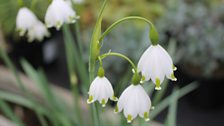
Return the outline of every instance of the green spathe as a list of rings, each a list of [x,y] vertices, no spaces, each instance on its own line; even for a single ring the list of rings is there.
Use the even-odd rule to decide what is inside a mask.
[[[101,67],[103,66],[99,67],[98,72],[98,76],[102,78],[103,76],[104,78],[105,73],[103,67]]]
[[[132,78],[132,83],[133,85],[137,85],[140,84],[141,78],[139,74],[137,73],[135,73]]]

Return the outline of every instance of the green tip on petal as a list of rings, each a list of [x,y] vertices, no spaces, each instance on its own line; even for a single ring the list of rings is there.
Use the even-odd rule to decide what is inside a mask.
[[[145,111],[144,116],[145,121],[150,121],[149,114],[150,113],[146,112]]]
[[[59,30],[62,24],[60,21],[57,21],[56,24],[56,29]]]
[[[116,105],[114,112],[117,113],[118,113],[118,106]]]
[[[145,81],[145,76],[142,76],[141,81]]]
[[[156,85],[155,89],[157,90],[161,90],[160,81],[160,79],[156,78]]]
[[[127,117],[127,123],[131,123],[132,121],[132,116],[129,114]]]
[[[103,108],[104,107],[106,106],[106,100],[104,99],[103,98],[101,102]]]
[[[177,69],[178,68],[173,65],[173,71],[176,71]]]
[[[177,81],[177,79],[174,74],[173,72],[171,75],[171,80],[173,81]]]
[[[24,36],[25,34],[25,30],[23,29],[18,29],[19,35],[20,36]]]
[[[116,96],[112,96],[111,100],[116,101],[118,101],[118,98]]]
[[[75,23],[75,16],[69,16],[68,19],[69,23]]]
[[[91,104],[93,101],[93,97],[94,96],[90,95],[88,100],[87,101],[88,104]]]

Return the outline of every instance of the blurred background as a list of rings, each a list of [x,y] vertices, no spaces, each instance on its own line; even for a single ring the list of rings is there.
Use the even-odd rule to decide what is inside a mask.
[[[103,25],[103,31],[112,23],[120,18],[133,15],[142,16],[150,20],[155,24],[160,36],[160,43],[165,48],[172,48],[170,52],[178,69],[175,74],[179,81],[168,84],[167,95],[175,87],[182,87],[194,81],[198,82],[199,86],[196,90],[182,98],[178,105],[177,122],[177,126],[208,126],[213,125],[220,126],[224,125],[224,71],[224,0],[133,0],[110,0],[104,14]],[[19,61],[22,57],[26,59],[36,68],[40,67],[44,69],[50,82],[58,86],[69,89],[69,81],[66,63],[65,55],[62,32],[54,29],[50,29],[51,37],[45,39],[41,42],[36,42],[28,43],[26,37],[20,38],[15,29],[15,20],[19,6],[12,0],[0,0],[0,47],[6,49],[17,68],[22,71]],[[149,29],[147,25],[138,21],[130,21],[118,26],[107,36],[103,45],[103,52],[110,50],[124,54],[131,58],[136,64],[140,56],[149,45],[148,32]],[[82,43],[80,47],[83,53],[80,54],[86,65],[88,67],[89,46],[92,32],[101,3],[94,0],[86,0],[81,3],[75,4],[74,8],[80,17],[79,24],[79,30],[72,30],[73,39],[80,39]],[[122,83],[128,83],[131,76],[130,68],[127,62],[116,58],[111,57],[104,61],[104,66],[106,70],[106,75],[111,80],[115,87],[115,91],[118,96],[126,86]],[[48,5],[44,2],[38,2],[33,9],[35,14],[43,21],[45,12]],[[167,111],[164,111],[155,119],[159,122],[163,123]],[[30,4],[30,0],[25,0],[28,6]],[[3,61],[0,66],[4,67]],[[2,82],[0,88],[4,87]],[[3,75],[0,79],[4,79]],[[121,80],[117,78],[124,78]]]

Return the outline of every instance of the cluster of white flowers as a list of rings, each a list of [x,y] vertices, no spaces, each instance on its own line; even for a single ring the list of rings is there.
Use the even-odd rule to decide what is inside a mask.
[[[148,95],[140,83],[142,82],[140,81],[147,81],[151,79],[155,84],[156,85],[155,89],[157,90],[161,90],[160,84],[161,85],[163,81],[165,76],[173,81],[177,80],[174,75],[174,70],[177,70],[176,69],[173,64],[173,62],[170,56],[165,49],[164,49],[158,44],[154,45],[151,45],[143,54],[140,59],[138,63],[138,73],[133,73],[138,75],[132,78],[134,78],[135,79],[130,86],[125,89],[118,100],[117,105],[115,109],[115,112],[121,112],[123,109],[123,112],[126,118],[128,123],[131,123],[133,119],[135,119],[138,115],[143,118],[144,118],[146,122],[150,120],[149,116],[149,112],[151,108],[151,101]],[[86,102],[91,103],[97,100],[101,103],[103,107],[104,107],[109,98],[113,100],[114,100],[114,93],[110,82],[104,77],[104,73],[100,75],[98,71],[98,77],[96,77],[94,81],[91,84],[89,90],[89,98]],[[141,79],[140,77],[139,75],[141,75]]]
[[[26,7],[23,7],[19,9],[16,20],[16,26],[20,36],[24,36],[26,33],[27,31],[28,41],[31,41],[29,42],[36,40],[41,41],[45,38],[43,37],[47,37],[51,34],[47,31],[46,25],[48,28],[55,27],[58,31],[64,23],[73,23],[79,18],[76,14],[76,13],[72,8],[72,7],[69,3],[64,0],[53,0],[52,2],[47,9],[45,17],[45,22],[46,26],[40,21],[31,10]]]
[[[56,27],[57,30],[59,30],[61,26],[65,23],[73,23],[75,22],[77,18],[79,18],[76,14],[76,13],[72,8],[69,3],[63,0],[53,0],[51,4],[49,6],[46,13],[45,18],[45,22],[47,26],[47,27],[51,28],[49,27]]]
[[[21,8],[20,8],[18,12],[16,22],[16,26],[20,36],[24,36],[27,31],[28,41],[31,42],[36,39],[39,41],[42,41],[45,36],[49,36],[49,33],[47,29],[42,22],[38,20],[38,19],[32,11],[25,7]]]

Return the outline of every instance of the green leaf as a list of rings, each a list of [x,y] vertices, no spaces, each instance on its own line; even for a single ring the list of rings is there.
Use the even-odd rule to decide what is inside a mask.
[[[156,91],[155,96],[153,98],[152,102],[155,107],[160,101],[164,95],[168,86],[168,84],[169,80],[167,79],[166,78],[161,86],[163,88],[159,91]]]
[[[12,62],[8,56],[5,50],[1,48],[0,49],[0,53],[1,57],[6,65],[10,70],[15,77],[17,86],[23,90],[25,90],[25,88],[22,82],[16,69]]]
[[[100,39],[101,31],[101,27],[102,19],[103,15],[102,15],[107,2],[107,0],[104,0],[104,2],[101,8],[100,13],[97,19],[95,27],[93,31],[93,32],[90,45],[90,49],[89,64],[89,78],[90,84],[93,79],[94,79],[95,73],[96,60],[100,52],[99,37]],[[91,114],[93,119],[92,121],[94,122],[94,126],[99,126],[101,125],[99,116],[97,108],[95,103],[94,102],[92,106],[91,104]]]
[[[41,113],[45,113],[46,114],[48,112],[46,108],[45,110],[42,106],[37,105],[39,106],[35,106],[35,108],[34,108],[33,104],[35,104],[31,102],[34,102],[29,100],[28,99],[21,96],[10,93],[4,91],[0,91],[0,98],[13,103],[19,105],[26,107],[33,110],[35,109],[37,110]]]
[[[38,87],[41,93],[42,95],[43,93],[43,97],[48,104],[48,105],[50,109],[53,113],[55,116],[57,121],[59,121],[62,125],[67,126],[71,126],[69,119],[65,117],[66,112],[65,109],[62,108],[59,103],[64,103],[62,101],[58,102],[58,100],[56,100],[56,98],[53,94],[50,88],[46,78],[43,72],[44,71],[39,70],[38,72],[34,70],[34,69],[27,61],[23,60],[21,60],[21,62],[22,66],[26,73],[34,82]]]
[[[25,88],[23,84],[15,67],[10,59],[6,53],[5,50],[1,49],[0,48],[1,56],[2,58],[5,63],[10,70],[13,74],[15,77],[17,86],[24,92],[27,97],[28,95],[28,99],[30,99],[30,101],[29,108],[33,110],[34,110],[35,114],[37,114],[38,118],[41,122],[41,123],[43,126],[45,122],[43,121],[46,121],[42,118],[44,118],[42,113],[38,110],[38,106],[35,100],[30,92]],[[6,94],[4,93],[0,95],[6,96],[9,96],[9,94]],[[12,96],[7,98],[11,98],[11,101],[13,98],[17,98]],[[22,101],[22,103],[27,103],[20,99],[19,101]],[[15,99],[13,100],[14,102],[15,100]],[[29,104],[25,104],[27,105]]]
[[[169,109],[166,122],[165,125],[166,126],[176,126],[176,122],[177,108],[178,100],[179,90],[177,90],[173,92],[170,99]]]
[[[167,107],[168,107],[170,102],[171,96],[166,97],[164,100],[162,100],[156,107],[155,105],[155,109],[150,113],[150,118],[153,119],[162,111]],[[184,87],[180,89],[179,88],[178,99],[179,99],[187,94],[192,91],[196,89],[198,86],[196,82],[193,82]]]
[[[74,79],[75,71],[76,69],[78,73],[78,74],[80,77],[82,84],[82,91],[86,94],[87,94],[89,86],[89,78],[85,64],[82,57],[81,52],[78,52],[79,50],[76,45],[71,33],[71,31],[68,26],[69,25],[64,25],[63,28],[64,42],[65,46],[66,56],[68,67],[68,69],[70,77],[70,81],[72,84],[72,86],[74,82],[71,80]]]
[[[25,126],[24,122],[23,124],[22,122],[15,114],[11,108],[10,109],[9,105],[6,104],[8,103],[6,103],[2,100],[0,98],[0,107],[1,109],[7,117],[9,117],[13,122],[19,126]]]
[[[26,60],[22,59],[21,62],[22,67],[25,72],[28,76],[29,78],[33,80],[34,84],[36,84],[40,91],[46,101],[49,101],[49,103],[54,103],[54,101],[52,97],[51,92],[48,86],[48,84],[44,78],[40,76],[39,75],[34,69]]]
[[[83,121],[81,112],[80,111],[80,106],[79,102],[80,102],[78,86],[77,81],[78,81],[76,76],[75,71],[77,69],[81,79],[82,83],[82,89],[84,93],[86,93],[88,89],[88,76],[83,60],[81,56],[81,52],[78,52],[78,49],[76,45],[72,36],[71,31],[68,26],[69,25],[67,25],[63,26],[64,41],[66,54],[67,64],[68,73],[70,78],[70,85],[72,90],[73,98],[74,101],[73,101],[75,112],[75,118],[77,121],[78,125],[83,125]]]

